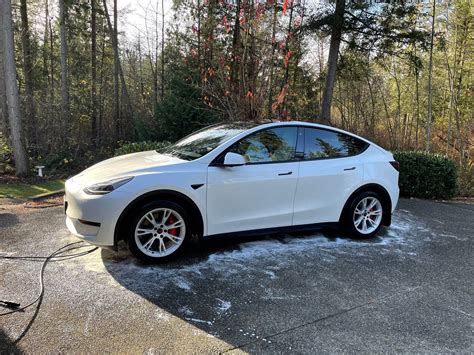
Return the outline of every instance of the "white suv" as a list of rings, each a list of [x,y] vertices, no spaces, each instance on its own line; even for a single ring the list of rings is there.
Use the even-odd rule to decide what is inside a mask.
[[[373,236],[382,225],[390,225],[391,215],[398,201],[398,164],[391,153],[365,139],[338,129],[321,125],[301,122],[283,122],[262,124],[245,122],[213,125],[197,132],[160,151],[148,151],[116,157],[96,164],[66,182],[65,208],[67,226],[73,234],[95,245],[116,247],[119,240],[124,239],[135,256],[146,262],[164,260],[176,255],[191,235],[205,236],[250,233],[266,233],[311,228],[323,224],[339,223],[351,237],[366,238]]]

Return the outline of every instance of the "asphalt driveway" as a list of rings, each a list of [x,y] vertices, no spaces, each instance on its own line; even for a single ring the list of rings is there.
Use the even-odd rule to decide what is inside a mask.
[[[38,312],[31,308],[22,313],[0,317],[0,351],[51,352],[231,352],[296,353],[349,352],[473,352],[474,205],[448,204],[416,200],[401,200],[392,225],[382,236],[366,242],[346,240],[333,231],[249,238],[216,239],[205,243],[192,243],[185,255],[175,262],[157,266],[143,266],[124,250],[117,252],[99,250],[87,256],[48,264],[45,273],[45,296]],[[63,245],[77,240],[65,229],[62,207],[35,210],[3,205],[0,210],[0,255],[47,255]],[[0,260],[0,298],[26,303],[36,297],[41,262]]]

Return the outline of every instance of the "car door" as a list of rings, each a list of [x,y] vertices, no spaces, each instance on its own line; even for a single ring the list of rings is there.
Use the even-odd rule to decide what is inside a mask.
[[[363,165],[359,153],[366,149],[367,143],[346,134],[325,129],[306,127],[304,131],[304,159],[300,162],[299,179],[295,200],[293,225],[299,225],[330,222],[337,222],[347,198],[363,178]]]
[[[286,126],[282,127],[269,128],[255,132],[237,142],[224,152],[217,160],[222,159],[228,151],[243,155],[247,161],[246,165],[230,167],[217,166],[212,163],[208,168],[207,199],[207,222],[209,235],[286,226],[292,225],[293,206],[298,176],[299,163],[295,158],[298,130],[297,126]]]

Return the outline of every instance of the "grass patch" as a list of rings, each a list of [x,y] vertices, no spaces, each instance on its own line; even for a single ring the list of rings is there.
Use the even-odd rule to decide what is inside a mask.
[[[4,197],[15,198],[26,198],[41,194],[63,189],[64,187],[64,180],[52,180],[48,181],[30,184],[18,183],[19,184],[11,183],[0,183],[0,198],[6,198]]]

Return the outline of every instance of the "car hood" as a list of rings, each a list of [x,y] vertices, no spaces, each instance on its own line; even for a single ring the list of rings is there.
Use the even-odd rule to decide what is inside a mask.
[[[178,158],[166,155],[160,154],[155,151],[146,151],[144,152],[134,153],[115,157],[105,160],[90,167],[74,177],[73,178],[76,183],[96,183],[123,176],[131,176],[148,171],[153,168],[172,165],[182,163],[187,161]]]

